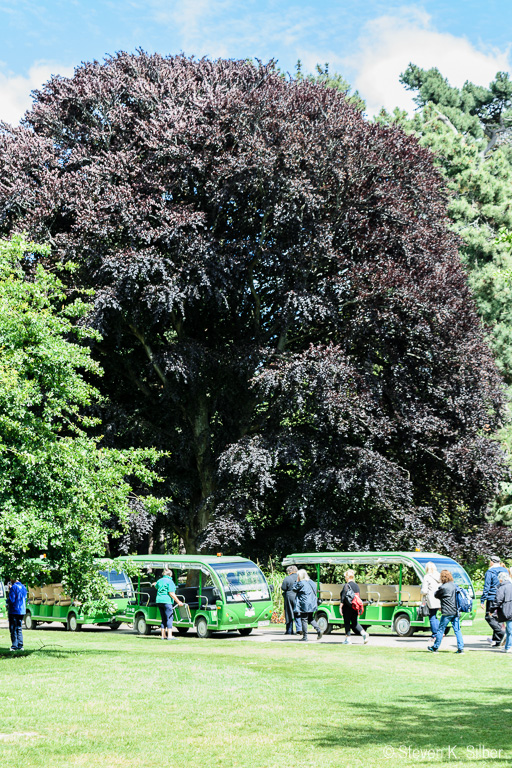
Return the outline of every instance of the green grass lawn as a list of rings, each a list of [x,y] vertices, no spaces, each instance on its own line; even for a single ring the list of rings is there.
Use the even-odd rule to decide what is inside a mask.
[[[225,640],[199,640],[192,636],[164,643],[155,635],[144,637],[98,629],[75,634],[52,630],[25,631],[26,656],[0,655],[1,696],[0,701],[0,766],[12,768],[60,768],[66,766],[152,768],[296,768],[340,768],[433,765],[438,767],[459,765],[504,767],[512,763],[512,655],[474,652],[459,656],[447,651],[433,656],[419,649],[314,643],[256,643]],[[503,751],[496,758],[482,756],[479,746]],[[9,647],[7,630],[0,630],[0,647]],[[33,652],[43,642],[47,648]]]

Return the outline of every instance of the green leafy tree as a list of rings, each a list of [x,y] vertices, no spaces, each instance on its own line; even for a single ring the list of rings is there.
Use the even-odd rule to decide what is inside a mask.
[[[103,336],[93,344],[106,373],[101,386],[109,401],[103,410],[106,435],[113,446],[157,445],[168,452],[164,467],[169,523],[191,553],[196,547],[242,549],[257,554],[293,549],[428,545],[454,549],[448,533],[460,534],[479,525],[502,477],[502,455],[489,434],[501,424],[502,388],[460,265],[457,238],[447,229],[444,199],[430,153],[398,128],[369,124],[337,88],[304,79],[287,80],[271,66],[148,55],[141,52],[82,65],[72,78],[53,78],[38,95],[22,126],[0,130],[0,221],[4,232],[26,229],[33,238],[52,242],[52,260],[79,264],[69,284],[96,290],[89,319]]]
[[[427,147],[436,155],[436,162],[445,177],[449,195],[447,212],[453,229],[462,239],[461,255],[466,266],[480,315],[490,329],[492,343],[500,370],[508,383],[512,383],[512,283],[503,281],[499,271],[512,268],[512,257],[505,243],[497,239],[499,231],[512,225],[512,84],[508,74],[499,72],[487,89],[467,82],[459,89],[451,86],[437,69],[424,70],[410,63],[400,81],[415,94],[414,100],[419,109],[412,118],[398,109],[391,115],[383,111],[378,118],[380,122],[400,124],[406,132],[416,134],[422,145]]]
[[[79,297],[70,302],[58,277],[42,267],[39,260],[50,252],[47,247],[28,242],[20,235],[0,242],[0,570],[8,576],[15,571],[23,577],[33,570],[32,559],[43,555],[62,572],[66,586],[73,594],[87,600],[102,594],[101,582],[93,565],[94,558],[105,554],[106,537],[105,524],[112,516],[125,523],[130,513],[130,498],[134,496],[128,477],[149,485],[157,478],[149,466],[159,458],[153,449],[142,451],[104,449],[86,433],[98,421],[84,414],[98,398],[98,391],[90,382],[101,374],[101,369],[83,342],[100,336],[80,323],[90,306]],[[145,501],[149,508],[157,503],[149,496]]]

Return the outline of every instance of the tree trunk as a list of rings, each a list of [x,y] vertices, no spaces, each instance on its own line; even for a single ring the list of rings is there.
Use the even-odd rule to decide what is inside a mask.
[[[205,393],[197,398],[195,411],[191,419],[195,455],[200,489],[196,504],[196,511],[186,529],[180,531],[187,554],[198,554],[197,540],[199,535],[210,522],[213,503],[213,494],[215,487],[215,469],[211,449],[211,436],[208,401]]]

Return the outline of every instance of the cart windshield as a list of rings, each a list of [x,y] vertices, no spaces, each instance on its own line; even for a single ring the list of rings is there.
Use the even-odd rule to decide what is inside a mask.
[[[456,584],[467,589],[471,598],[475,597],[471,580],[469,576],[462,566],[454,561],[449,559],[437,558],[423,558],[417,557],[416,560],[424,567],[429,562],[433,562],[439,572],[444,569],[450,571]]]
[[[220,580],[224,590],[227,602],[239,602],[244,600],[243,595],[251,601],[269,599],[269,591],[267,583],[261,570],[253,563],[239,563],[212,565],[216,573]]]
[[[132,596],[132,584],[126,573],[113,570],[109,571],[100,571],[100,573],[112,586],[115,593],[113,597],[125,596],[130,597]]]

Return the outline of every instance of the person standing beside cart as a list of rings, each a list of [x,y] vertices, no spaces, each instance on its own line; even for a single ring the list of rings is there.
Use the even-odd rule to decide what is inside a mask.
[[[157,581],[155,585],[157,592],[155,601],[159,608],[161,616],[161,636],[163,640],[168,640],[172,639],[172,629],[173,621],[174,601],[179,606],[184,605],[175,594],[176,586],[171,577],[173,572],[168,568],[164,568],[162,577]]]
[[[293,588],[297,581],[297,574],[298,570],[296,566],[292,565],[286,569],[287,575],[282,582],[281,589],[283,595],[286,630],[285,634],[289,635],[294,633],[294,623],[295,621],[297,634],[302,631],[302,625],[301,620],[296,608],[297,595]]]
[[[439,621],[437,613],[441,606],[440,602],[434,595],[441,583],[439,572],[433,562],[427,562],[425,566],[426,573],[423,579],[420,590],[421,594],[425,597],[425,601],[429,612],[429,618],[432,640],[435,640],[439,626]]]
[[[345,634],[346,636],[343,644],[351,644],[350,636],[351,631],[363,638],[363,643],[367,644],[369,640],[369,635],[359,623],[359,612],[351,605],[355,594],[360,594],[360,590],[355,580],[355,573],[351,568],[344,573],[345,583],[341,591],[340,598],[340,602],[344,623]]]
[[[26,605],[27,589],[16,576],[11,583],[7,600],[8,617],[11,641],[11,646],[10,651],[23,651],[23,645],[22,622],[26,612]]]
[[[297,604],[300,614],[302,625],[302,631],[303,635],[301,641],[308,641],[308,623],[311,624],[317,633],[317,639],[320,640],[323,634],[318,624],[314,618],[318,605],[316,589],[316,584],[310,580],[309,574],[303,568],[297,572],[297,581],[293,588],[297,595]]]

